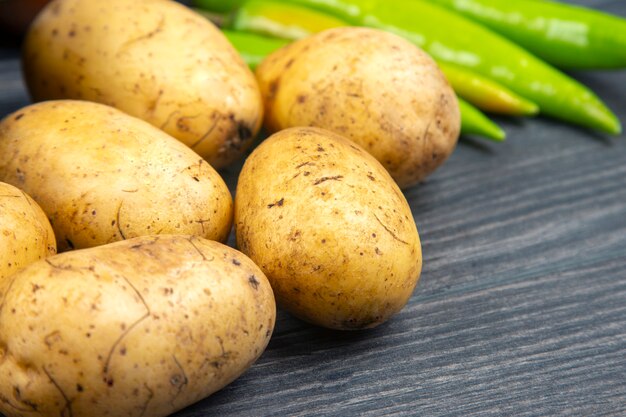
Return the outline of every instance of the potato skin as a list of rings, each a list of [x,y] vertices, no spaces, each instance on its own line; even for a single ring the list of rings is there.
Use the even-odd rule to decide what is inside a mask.
[[[216,171],[198,155],[178,141],[150,125],[110,107],[95,103],[67,100],[38,103],[22,109],[6,117],[0,124],[0,180],[14,185],[31,195],[48,216],[55,232],[59,251],[70,249],[91,247],[138,236],[154,234],[193,234],[213,240],[226,241],[232,222],[232,197],[225,183]]]
[[[263,352],[270,338],[275,320],[275,304],[270,285],[256,265],[241,253],[222,244],[191,236],[162,235],[141,237],[100,247],[64,253],[33,264],[0,283],[0,411],[8,417],[20,416],[129,417],[166,416],[217,391],[243,373]]]
[[[44,213],[34,200],[24,192],[8,184],[0,182],[0,281],[21,268],[31,263],[49,256],[56,254],[56,243],[54,234],[49,222]]]
[[[205,18],[174,1],[156,0],[55,0],[44,9],[31,26],[24,43],[23,66],[26,83],[33,99],[37,101],[55,99],[79,99],[103,103],[145,120],[191,147],[218,170],[241,156],[259,130],[262,119],[262,104],[259,89],[252,73],[218,29]]]
[[[352,140],[373,155],[389,172],[402,189],[420,182],[445,161],[455,148],[460,130],[460,114],[455,94],[434,61],[424,52],[409,42],[393,34],[366,28],[346,27],[329,30],[291,44],[268,56],[256,70],[266,108],[265,125],[270,132],[296,126],[314,126],[331,130]]]
[[[279,304],[294,315],[312,323],[334,329],[357,329],[373,327],[388,319],[406,304],[419,278],[421,270],[421,248],[417,229],[405,198],[385,169],[359,146],[340,136],[317,128],[291,128],[275,134],[260,145],[246,161],[240,175],[235,198],[235,228],[238,247],[261,268],[269,279]]]

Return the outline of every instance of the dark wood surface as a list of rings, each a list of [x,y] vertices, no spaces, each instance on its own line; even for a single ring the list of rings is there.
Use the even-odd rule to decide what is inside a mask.
[[[419,415],[626,416],[626,136],[609,138],[541,117],[534,119],[498,119],[508,133],[507,143],[499,144],[464,137],[449,162],[423,184],[406,191],[423,242],[424,267],[420,283],[406,308],[389,322],[373,330],[343,333],[312,327],[280,311],[272,341],[260,360],[237,381],[205,400],[177,413],[177,417],[232,415],[250,416],[273,415],[348,416]],[[0,49],[0,117],[29,103],[20,75],[17,49],[6,47]],[[626,124],[626,71],[573,74],[597,92]],[[576,2],[626,16],[626,4],[619,0]],[[238,166],[222,172],[234,190]]]

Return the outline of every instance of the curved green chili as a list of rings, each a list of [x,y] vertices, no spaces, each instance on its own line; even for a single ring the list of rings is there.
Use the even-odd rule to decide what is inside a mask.
[[[582,7],[549,1],[521,0],[431,0],[482,24],[512,40],[551,64],[564,68],[605,68],[603,69],[626,67],[626,19]]]
[[[249,66],[253,69],[268,55],[278,49],[288,44],[289,40],[270,38],[256,34],[239,32],[223,29],[222,32],[240,54]],[[477,109],[463,100],[459,99],[459,105],[461,112],[461,132],[464,134],[472,134],[482,136],[497,141],[502,141],[505,137],[505,133],[500,128]]]
[[[268,55],[291,42],[288,40],[266,37],[251,33],[240,32],[224,29],[222,29],[222,32],[239,53],[253,71]]]
[[[453,64],[438,62],[438,64],[458,96],[463,98],[481,110],[506,115],[519,116],[536,115],[539,111],[539,107],[534,103],[518,95],[507,88],[490,79],[473,72],[465,68],[459,67]]]
[[[621,128],[619,120],[591,90],[552,67],[517,45],[486,28],[440,6],[420,0],[395,0],[392,7],[385,0],[285,0],[287,1],[330,13],[353,24],[367,26],[393,32],[415,43],[439,61],[455,64],[472,70],[486,77],[494,79],[520,95],[537,103],[542,113],[586,127],[612,134],[620,134]]]
[[[246,1],[244,0],[193,0],[193,5],[199,8],[219,13],[225,13],[230,12],[234,10]]]
[[[476,135],[485,137],[499,142],[505,140],[505,132],[497,125],[476,108],[459,97],[458,101],[461,114],[461,135]]]
[[[330,15],[318,12],[299,6],[282,2],[264,0],[260,1],[252,0],[244,3],[234,14],[230,26],[232,30],[247,31],[280,38],[296,40],[327,29],[349,25],[346,22]]]
[[[227,27],[240,31],[245,31],[287,39],[295,40],[331,28],[348,25],[347,23],[323,13],[300,6],[277,1],[259,0],[250,0],[245,3],[234,12]],[[482,110],[495,113],[519,116],[536,114],[539,110],[537,105],[521,97],[498,83],[466,69],[453,65],[442,63],[438,64],[457,94]]]

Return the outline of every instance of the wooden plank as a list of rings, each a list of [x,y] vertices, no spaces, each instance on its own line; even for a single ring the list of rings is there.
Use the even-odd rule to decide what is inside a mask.
[[[626,314],[626,284],[623,260],[605,261],[549,275],[542,274],[509,284],[423,300],[419,296],[396,319],[372,331],[347,334],[311,328],[283,318],[262,361],[242,378],[221,392],[176,416],[192,416],[230,414],[252,415],[384,415],[397,413],[419,415],[580,415],[618,414],[626,410],[624,376],[626,372],[624,318]]]

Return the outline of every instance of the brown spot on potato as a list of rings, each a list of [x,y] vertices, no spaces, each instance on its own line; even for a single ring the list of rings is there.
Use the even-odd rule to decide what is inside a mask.
[[[291,234],[289,235],[288,240],[291,241],[295,241],[301,236],[301,232],[300,230],[296,230]]]
[[[272,101],[275,97],[279,87],[280,81],[280,79],[274,79],[269,83],[268,88],[268,93],[267,100]]]
[[[315,164],[315,163],[308,161],[309,162],[305,162],[300,164],[296,166],[296,169],[298,169],[304,166],[314,166]]]
[[[281,207],[283,206],[284,202],[284,198],[281,198],[281,199],[277,201],[274,203],[268,204],[267,208],[272,208],[276,206]]]
[[[257,291],[260,283],[257,279],[255,275],[250,275],[248,279],[248,283]]]
[[[22,171],[18,168],[16,168],[16,173],[17,181],[21,183],[24,183],[25,179],[25,175],[23,171]]]
[[[61,4],[58,2],[53,2],[51,6],[51,12],[55,15],[59,15],[61,12]]]
[[[181,117],[177,119],[176,124],[177,129],[183,132],[189,132],[190,128],[187,121],[190,117]],[[153,103],[153,108],[156,108],[156,100],[154,105]],[[160,92],[162,95],[162,90]],[[161,97],[161,95],[158,96]]]
[[[177,374],[175,374],[170,377],[170,381],[171,385],[178,387],[180,385],[184,382],[184,378],[183,375]]]
[[[316,181],[315,179],[314,185],[318,185],[326,181],[333,180],[338,181],[342,179],[343,177],[343,175],[338,175],[336,176],[327,176],[319,178]]]
[[[49,334],[44,338],[44,342],[48,348],[49,349],[51,349],[54,344],[62,340],[61,333],[57,330]]]

